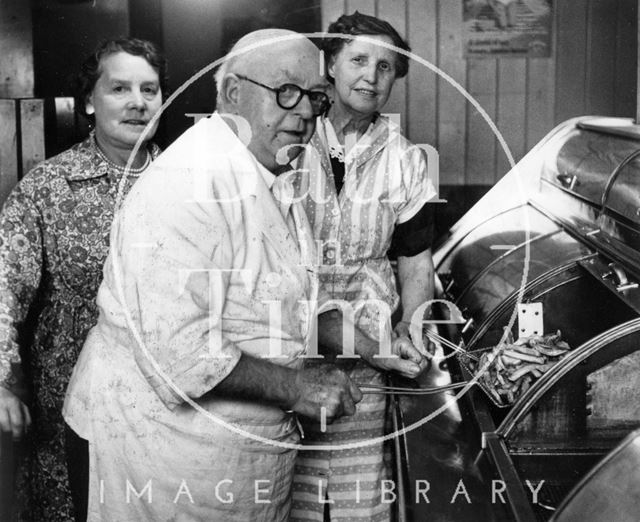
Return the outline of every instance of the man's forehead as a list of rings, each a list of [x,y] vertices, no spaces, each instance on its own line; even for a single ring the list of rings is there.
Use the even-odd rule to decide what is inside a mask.
[[[306,67],[302,70],[298,68],[290,67],[282,67],[274,69],[272,71],[274,81],[281,83],[292,83],[301,85],[308,84],[315,86],[323,86],[326,82],[324,78],[319,73],[317,65],[315,69]]]
[[[268,81],[274,84],[293,83],[303,86],[321,86],[325,84],[320,65],[320,51],[309,39],[297,39],[292,41],[268,43],[252,52],[245,63],[246,73],[260,76],[264,81]]]

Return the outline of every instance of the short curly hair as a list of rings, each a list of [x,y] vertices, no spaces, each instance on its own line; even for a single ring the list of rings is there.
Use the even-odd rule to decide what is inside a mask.
[[[74,88],[75,110],[91,122],[95,123],[95,116],[86,113],[86,103],[94,88],[101,74],[100,64],[103,59],[110,55],[120,52],[125,52],[132,55],[143,57],[158,74],[163,100],[168,96],[167,81],[167,63],[164,56],[156,45],[150,41],[128,37],[122,37],[103,41],[96,49],[82,64],[79,71],[74,80]]]
[[[393,27],[392,25],[385,21],[373,16],[368,15],[355,11],[352,15],[341,15],[337,20],[330,24],[327,30],[328,33],[335,33],[351,35],[388,36],[392,41],[393,45],[410,53],[411,50],[408,44]],[[335,57],[349,41],[348,39],[328,36],[323,41],[321,45],[322,49],[329,58]],[[401,78],[407,76],[409,65],[409,60],[407,56],[396,52],[396,78]],[[327,79],[333,83],[333,79],[327,75]]]

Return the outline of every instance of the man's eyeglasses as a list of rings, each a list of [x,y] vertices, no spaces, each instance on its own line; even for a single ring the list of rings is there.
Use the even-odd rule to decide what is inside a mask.
[[[330,106],[330,101],[328,95],[321,91],[315,91],[303,89],[297,85],[291,83],[287,83],[275,88],[271,87],[239,74],[235,74],[238,78],[245,80],[276,93],[276,100],[278,105],[284,109],[291,109],[297,106],[302,99],[304,95],[308,96],[312,107],[313,115],[318,116],[326,113]]]

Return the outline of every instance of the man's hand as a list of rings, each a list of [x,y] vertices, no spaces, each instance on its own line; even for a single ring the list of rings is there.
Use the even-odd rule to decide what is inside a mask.
[[[322,407],[326,408],[326,421],[331,422],[341,416],[355,414],[355,404],[363,398],[360,391],[343,371],[330,364],[326,364],[299,370],[277,365],[267,360],[243,353],[237,364],[228,376],[217,385],[210,393],[219,396],[224,396],[236,399],[243,398],[255,401],[276,404],[286,410],[292,410],[303,415],[320,420]]]
[[[13,393],[6,388],[0,387],[0,430],[3,432],[12,432],[14,440],[20,439],[27,431],[31,424],[31,419],[28,407]]]
[[[296,374],[295,386],[298,391],[298,398],[291,408],[295,412],[305,416],[320,420],[322,407],[326,408],[326,422],[330,423],[340,417],[345,415],[349,416],[355,413],[355,404],[362,400],[362,394],[346,373],[331,365],[320,365],[301,370]]]

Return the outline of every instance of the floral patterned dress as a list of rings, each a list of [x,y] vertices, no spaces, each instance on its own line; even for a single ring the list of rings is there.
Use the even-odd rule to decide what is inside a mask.
[[[119,187],[125,169],[111,163],[99,149],[93,136],[37,166],[26,175],[10,194],[0,215],[0,385],[19,393],[25,383],[29,385],[30,405],[33,422],[29,437],[29,455],[19,474],[20,513],[15,514],[17,519],[40,521],[66,521],[73,520],[65,457],[62,409],[67,384],[86,335],[97,319],[95,299],[102,277],[102,268],[108,252],[108,239]],[[130,170],[122,188],[127,192],[142,168],[135,171]],[[158,146],[151,145],[148,161],[159,154]],[[33,331],[28,326],[27,317],[33,317]],[[33,337],[25,347],[24,340]]]

